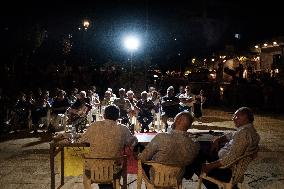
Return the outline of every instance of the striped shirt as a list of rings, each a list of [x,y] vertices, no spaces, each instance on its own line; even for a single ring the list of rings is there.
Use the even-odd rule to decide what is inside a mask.
[[[225,166],[229,164],[238,158],[244,155],[252,153],[257,151],[259,142],[260,141],[260,137],[259,135],[252,124],[248,124],[238,128],[236,132],[232,135],[228,136],[230,140],[226,143],[224,147],[219,150],[218,155],[222,162],[223,166]],[[234,170],[234,182],[236,183],[242,181],[243,177],[248,165],[252,160],[252,159],[253,158],[249,157],[240,161],[237,165]]]

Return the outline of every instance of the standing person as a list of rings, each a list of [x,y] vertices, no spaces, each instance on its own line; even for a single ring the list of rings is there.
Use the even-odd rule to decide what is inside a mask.
[[[216,160],[209,163],[204,163],[201,170],[209,175],[209,176],[214,177],[223,181],[227,181],[231,179],[232,173],[231,169],[218,169],[219,167],[227,165],[243,155],[250,154],[254,152],[257,152],[260,139],[260,137],[255,128],[253,124],[254,118],[253,112],[250,108],[246,107],[240,107],[234,114],[232,119],[234,123],[237,130],[234,134],[230,134],[222,136],[216,139],[213,143],[211,150],[213,154],[212,160]],[[237,184],[237,183],[242,181],[245,172],[248,165],[252,160],[252,158],[247,158],[236,167],[237,174],[234,176],[233,184]],[[208,182],[204,181],[205,186],[209,189],[213,189],[218,188],[218,186],[208,181]],[[225,143],[225,146],[221,145]]]
[[[204,91],[201,89],[199,94],[195,96],[195,101],[193,111],[194,109],[194,114],[195,118],[199,119],[200,118],[202,117],[202,106],[206,99],[206,97],[204,95]]]
[[[90,143],[90,155],[94,157],[117,157],[122,155],[123,150],[126,145],[130,145],[133,147],[136,145],[138,141],[136,137],[132,135],[129,129],[125,125],[119,124],[117,122],[120,112],[119,108],[115,105],[110,105],[105,108],[104,117],[104,121],[97,121],[93,123],[81,137],[80,141]],[[90,171],[85,171],[83,178],[84,189],[90,189],[91,182],[90,177],[91,179]],[[90,170],[92,164],[88,161],[86,161],[84,167],[85,165],[85,170]],[[112,188],[112,185],[106,185],[101,184],[103,185],[99,185],[100,188]]]

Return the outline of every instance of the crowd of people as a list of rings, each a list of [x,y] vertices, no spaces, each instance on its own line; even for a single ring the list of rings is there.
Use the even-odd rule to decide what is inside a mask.
[[[137,95],[131,90],[126,91],[124,88],[119,88],[117,97],[111,88],[107,89],[102,97],[97,94],[95,86],[91,86],[86,90],[79,90],[75,88],[68,93],[61,89],[55,89],[53,92],[38,90],[34,93],[30,92],[26,93],[21,92],[9,114],[7,122],[11,130],[15,132],[21,129],[27,129],[35,132],[39,129],[41,121],[45,118],[45,123],[42,125],[47,127],[47,131],[55,132],[63,115],[67,117],[67,123],[75,127],[77,131],[83,133],[80,140],[90,143],[90,151],[91,155],[101,157],[117,157],[123,150],[125,146],[129,146],[132,150],[142,162],[149,160],[167,164],[170,163],[183,164],[185,169],[184,178],[189,179],[194,174],[200,175],[203,171],[212,176],[228,182],[233,173],[228,169],[219,169],[219,167],[227,165],[239,157],[258,150],[259,136],[253,125],[254,118],[252,110],[246,107],[239,108],[234,114],[232,119],[237,129],[236,132],[222,136],[214,140],[209,150],[205,154],[202,149],[202,145],[193,139],[192,134],[188,132],[192,125],[194,119],[199,119],[202,115],[202,104],[207,101],[202,89],[199,94],[192,94],[190,85],[181,85],[177,93],[172,85],[168,87],[165,95],[160,94],[155,88],[150,87],[148,91],[144,91]],[[136,132],[150,132],[152,125],[155,131],[159,130],[159,132],[145,148],[137,147],[139,144],[134,134]],[[252,159],[250,158],[237,167],[238,172],[238,176],[234,178],[234,184],[240,182],[249,163]],[[90,166],[86,160],[83,181],[85,188],[89,188],[90,184],[90,176],[88,170]],[[204,181],[206,188],[216,188],[217,186],[212,183]],[[144,166],[144,170],[151,178],[151,167]],[[110,185],[100,185],[100,188],[110,188]],[[161,120],[161,124],[158,128],[156,123]],[[107,144],[108,148],[104,148]]]
[[[173,86],[168,87],[166,94],[163,97],[154,87],[150,87],[148,91],[142,91],[138,96],[131,90],[126,91],[123,87],[118,90],[118,98],[111,88],[107,89],[101,98],[96,91],[96,87],[92,85],[89,89],[80,91],[76,88],[72,89],[68,94],[62,89],[56,89],[53,91],[43,91],[39,88],[35,93],[31,91],[26,93],[20,92],[14,104],[7,112],[6,122],[11,130],[15,132],[22,129],[28,129],[37,132],[40,126],[46,127],[48,131],[55,132],[60,122],[61,118],[65,116],[66,124],[71,124],[76,127],[76,130],[83,132],[87,125],[102,118],[104,109],[107,105],[116,104],[120,109],[120,119],[122,123],[126,124],[133,129],[139,127],[141,132],[149,132],[151,127],[158,123],[159,130],[163,127],[167,132],[169,119],[173,119],[179,112],[186,110],[194,113],[196,118],[202,117],[202,105],[206,99],[202,89],[198,95],[191,94],[191,85],[181,86],[177,94]]]

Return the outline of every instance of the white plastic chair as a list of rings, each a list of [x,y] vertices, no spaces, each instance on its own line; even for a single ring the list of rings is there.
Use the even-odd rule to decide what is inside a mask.
[[[117,170],[118,168],[117,166],[118,162],[122,161],[121,163],[122,165],[124,160],[125,162],[127,157],[126,155],[118,157],[112,158],[102,158],[88,157],[87,155],[83,154],[83,159],[84,157],[85,161],[90,161],[91,167],[90,169],[91,183],[102,184],[113,184],[114,189],[116,189],[120,188],[120,176],[124,175],[122,174],[117,174]],[[86,171],[84,167],[84,172]]]
[[[150,165],[151,167],[150,180],[148,177],[145,173],[142,167],[142,164],[141,160],[138,160],[138,164],[137,185],[137,189],[141,189],[142,181],[143,179],[144,181],[147,189],[164,188],[169,188],[181,189],[182,187],[182,180],[184,171],[183,167],[184,166],[171,164],[171,165],[167,164],[163,164],[155,162],[147,161],[148,162],[143,162],[143,164]]]
[[[256,158],[258,151],[258,150],[254,152],[246,155],[244,155],[238,158],[234,161],[228,165],[223,167],[221,167],[221,169],[230,168],[232,171],[232,176],[229,182],[225,182],[209,176],[205,173],[201,173],[199,177],[198,185],[197,189],[201,189],[202,182],[203,180],[207,180],[218,185],[219,188],[228,189],[232,189],[232,188],[234,184],[235,178],[237,174],[237,170],[238,164],[245,160],[250,160],[247,158],[250,158],[252,160]]]

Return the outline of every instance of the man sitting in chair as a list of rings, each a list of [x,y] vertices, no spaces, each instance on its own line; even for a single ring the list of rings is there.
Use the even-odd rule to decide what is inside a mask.
[[[130,102],[126,97],[125,99],[125,90],[124,88],[120,88],[119,91],[119,98],[115,98],[113,102],[113,104],[117,105],[119,107],[120,111],[120,118],[122,119],[122,123],[125,124],[129,124],[129,125],[131,124],[129,120],[129,113],[132,109],[133,111],[133,107]]]
[[[213,159],[215,154],[215,161],[208,163],[203,164],[202,168],[202,172],[208,173],[207,175],[218,179],[224,181],[229,182],[231,178],[232,174],[231,169],[218,169],[219,167],[228,165],[229,164],[238,158],[244,155],[254,153],[252,152],[257,152],[259,143],[260,137],[253,125],[254,117],[253,113],[251,109],[247,107],[240,107],[234,114],[232,119],[234,123],[237,130],[232,136],[232,134],[224,135],[214,140],[211,150],[213,154]],[[243,176],[246,169],[251,160],[247,161],[243,161],[241,165],[238,165],[237,170],[238,173],[234,179],[233,184],[237,184],[237,183],[242,181]],[[207,188],[218,188],[218,186],[210,182],[205,180],[203,182]],[[219,147],[224,146],[221,148]]]
[[[174,118],[180,111],[179,107],[180,99],[175,96],[174,95],[174,88],[175,87],[171,86],[169,87],[168,87],[166,96],[162,97],[161,104],[163,113],[162,114],[162,122],[164,123],[165,127],[165,132],[167,132],[168,125],[167,120],[169,118]]]
[[[116,157],[121,156],[124,148],[127,145],[135,146],[138,141],[136,137],[132,135],[129,129],[125,125],[119,124],[117,122],[120,112],[119,108],[115,105],[110,105],[105,108],[104,117],[104,121],[97,121],[93,123],[81,137],[81,141],[90,143],[90,155],[93,157]],[[90,189],[91,183],[91,179],[90,181],[91,176],[89,171],[91,166],[89,161],[85,161],[85,172],[83,176],[83,182],[85,189]],[[99,188],[112,188],[112,185],[102,184]]]
[[[86,93],[85,91],[81,91],[78,96],[76,101],[71,106],[67,111],[68,115],[69,113],[69,118],[72,125],[74,125],[76,128],[76,132],[78,132],[80,128],[80,132],[83,132],[83,130],[86,126],[87,122],[87,117],[88,113],[92,108],[92,106],[90,104],[90,100],[91,99],[87,98]]]
[[[187,165],[192,163],[199,151],[199,144],[194,142],[188,135],[187,130],[191,128],[192,123],[194,119],[192,113],[184,111],[176,115],[172,128],[171,132],[167,133],[161,133],[157,134],[154,138],[138,156],[141,161],[154,161],[159,163]],[[143,166],[146,174],[149,173],[149,167]]]
[[[144,90],[141,94],[141,99],[137,102],[136,106],[138,110],[138,120],[141,125],[141,133],[144,133],[145,128],[147,133],[148,131],[149,133],[149,124],[152,123],[153,119],[153,116],[151,111],[154,107],[154,103],[149,99],[147,99],[147,92],[145,91]]]

